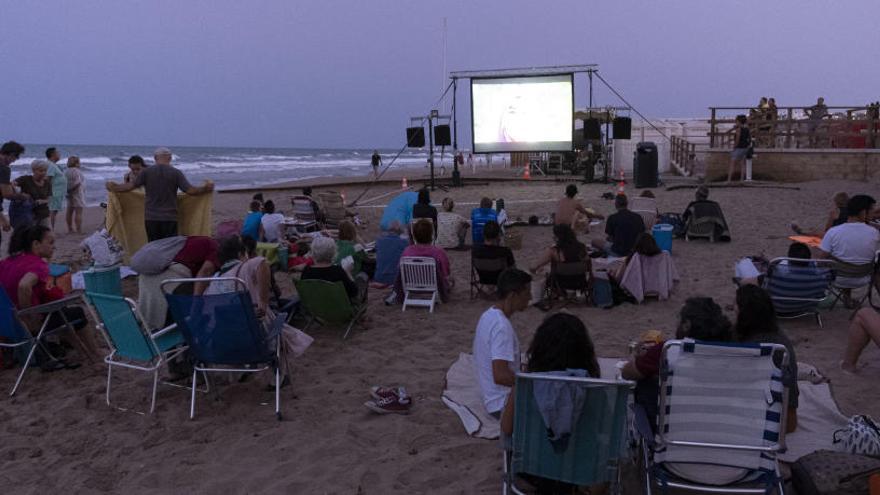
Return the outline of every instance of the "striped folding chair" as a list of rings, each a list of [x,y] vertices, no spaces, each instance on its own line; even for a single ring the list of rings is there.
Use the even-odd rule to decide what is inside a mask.
[[[660,380],[659,412],[656,435],[640,430],[646,470],[645,485],[647,494],[652,494],[652,487],[659,486],[665,492],[669,488],[720,493],[784,494],[776,453],[784,450],[785,416],[788,394],[782,382],[782,375],[789,359],[784,346],[776,344],[736,344],[699,342],[687,339],[669,341],[664,344]]]
[[[402,257],[400,263],[400,273],[404,295],[402,311],[406,310],[407,306],[421,306],[429,308],[429,313],[433,312],[434,306],[439,298],[439,293],[436,261],[430,257]]]
[[[809,260],[781,257],[770,261],[763,285],[771,297],[777,316],[781,318],[796,318],[808,315],[814,315],[818,325],[821,329],[823,325],[818,308],[819,304],[830,294],[830,285],[834,277],[833,260]]]
[[[516,486],[516,476],[523,474],[540,477],[546,480],[580,486],[611,482],[611,492],[616,494],[619,487],[619,460],[625,456],[626,444],[624,440],[627,412],[627,403],[633,382],[568,376],[564,373],[517,373],[515,391],[514,429],[510,437],[503,440],[504,493],[524,493]],[[548,424],[548,418],[557,428],[557,433]],[[563,404],[572,405],[570,409],[562,408]],[[561,430],[571,430],[563,435]]]

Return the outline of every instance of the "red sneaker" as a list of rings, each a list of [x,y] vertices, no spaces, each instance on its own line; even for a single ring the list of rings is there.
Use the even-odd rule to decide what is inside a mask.
[[[365,406],[375,412],[382,414],[408,414],[412,404],[410,397],[387,397],[372,401],[368,401],[364,403]]]

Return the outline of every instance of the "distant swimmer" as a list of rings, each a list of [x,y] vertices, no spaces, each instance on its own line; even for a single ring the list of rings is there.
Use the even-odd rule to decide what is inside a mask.
[[[378,178],[378,169],[382,162],[382,158],[376,149],[374,151],[371,158],[371,164],[373,169],[374,177]]]

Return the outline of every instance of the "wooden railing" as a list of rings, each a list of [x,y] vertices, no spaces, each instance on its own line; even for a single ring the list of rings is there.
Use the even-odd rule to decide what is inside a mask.
[[[757,147],[767,148],[876,148],[880,146],[880,109],[876,106],[863,106],[829,107],[827,116],[820,119],[807,118],[809,107],[778,107],[775,111],[751,107],[710,107],[710,130],[708,134],[711,148],[733,148],[735,115],[742,114],[747,116],[749,129]]]
[[[670,139],[670,162],[682,175],[689,176],[693,175],[696,162],[696,143],[693,143],[682,137],[673,135]]]

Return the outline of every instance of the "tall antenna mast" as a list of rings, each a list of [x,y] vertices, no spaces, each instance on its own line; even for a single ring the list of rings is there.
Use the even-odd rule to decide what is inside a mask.
[[[441,77],[441,91],[445,90],[447,81],[447,18],[443,16],[443,25],[442,40],[443,44],[442,59],[442,69],[443,69]]]

